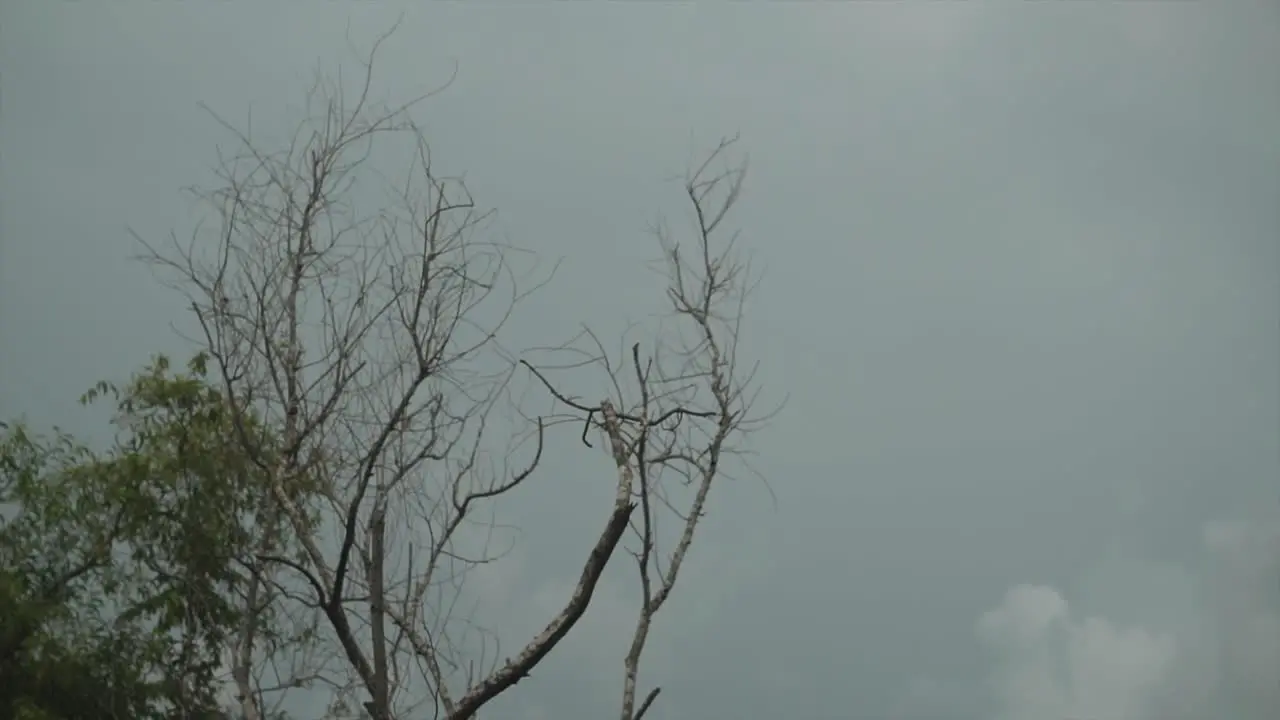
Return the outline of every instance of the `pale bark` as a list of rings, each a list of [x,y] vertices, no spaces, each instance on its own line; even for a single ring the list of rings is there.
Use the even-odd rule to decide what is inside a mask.
[[[205,196],[220,211],[221,231],[212,254],[193,243],[168,254],[148,248],[152,260],[177,273],[179,287],[187,294],[232,414],[238,447],[268,478],[270,498],[297,553],[287,556],[264,537],[248,602],[252,608],[269,586],[272,606],[323,615],[333,654],[342,659],[346,678],[318,668],[312,678],[342,689],[355,682],[371,715],[388,720],[409,703],[410,673],[447,720],[468,720],[490,701],[525,678],[577,624],[591,602],[603,572],[631,527],[644,595],[635,637],[626,656],[622,720],[638,720],[657,695],[656,688],[636,707],[639,664],[653,618],[673,589],[729,440],[745,431],[750,399],[736,370],[736,320],[726,324],[717,313],[732,289],[742,290],[741,268],[711,247],[716,228],[739,195],[741,171],[710,177],[701,167],[686,186],[698,218],[697,252],[686,257],[663,236],[674,313],[699,334],[693,345],[672,351],[660,337],[647,363],[633,347],[635,393],[585,405],[566,397],[538,368],[523,364],[558,400],[580,415],[584,443],[591,427],[603,433],[616,469],[614,499],[564,606],[514,655],[488,672],[454,677],[463,664],[426,595],[446,562],[463,562],[455,551],[460,531],[481,507],[498,501],[533,475],[544,453],[544,418],[531,418],[529,433],[537,442],[520,470],[488,477],[476,465],[489,416],[516,367],[485,376],[476,367],[479,358],[507,357],[496,338],[524,293],[516,288],[488,326],[476,327],[499,283],[512,278],[503,248],[471,236],[482,219],[463,185],[437,176],[425,141],[407,111],[430,94],[398,107],[376,111],[368,101],[376,44],[353,103],[340,88],[317,87],[321,113],[282,153],[265,152],[228,124],[245,150],[225,166],[223,187]],[[372,143],[398,139],[411,148],[413,179],[396,189],[392,205],[358,217],[348,196]],[[653,528],[656,506],[668,503],[662,471],[685,475],[697,490],[663,572]],[[246,717],[262,718],[250,666],[257,657],[258,618],[250,617],[236,640],[232,673]],[[248,418],[260,418],[278,434],[277,442],[267,443]],[[728,189],[719,201],[707,200],[715,188]]]

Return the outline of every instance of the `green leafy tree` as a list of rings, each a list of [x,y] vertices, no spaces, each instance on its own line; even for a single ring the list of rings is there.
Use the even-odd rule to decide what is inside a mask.
[[[162,692],[149,678],[151,638],[120,631],[103,617],[104,591],[116,583],[111,554],[122,525],[119,506],[113,507],[107,489],[88,468],[97,460],[89,451],[61,432],[49,438],[32,435],[22,426],[6,427],[0,450],[0,500],[4,507],[4,524],[0,531],[0,684],[6,695],[0,711],[17,718],[147,717]]]
[[[256,466],[235,449],[222,396],[204,381],[204,357],[197,356],[184,372],[173,372],[167,359],[160,356],[122,388],[103,381],[86,393],[81,402],[114,401],[117,438],[110,452],[94,453],[64,433],[36,436],[19,424],[5,427],[0,449],[0,501],[5,509],[0,538],[0,682],[9,713],[20,718],[217,717],[225,654],[248,626],[266,642],[277,641],[257,557],[288,545]],[[242,414],[240,430],[257,434],[260,448],[272,448],[268,432]]]

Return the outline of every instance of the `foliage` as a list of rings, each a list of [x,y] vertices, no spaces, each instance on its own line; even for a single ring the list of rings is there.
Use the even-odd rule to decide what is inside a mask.
[[[114,400],[117,437],[110,451],[96,454],[63,432],[41,437],[20,424],[6,426],[0,446],[0,502],[5,508],[0,544],[0,687],[21,690],[4,698],[0,710],[21,718],[169,717],[177,709],[184,717],[216,716],[222,657],[229,634],[238,628],[246,608],[239,596],[249,574],[253,529],[267,503],[256,465],[234,452],[222,397],[204,381],[204,357],[196,356],[185,373],[172,372],[167,358],[159,357],[124,388],[101,382],[82,397],[83,404]]]

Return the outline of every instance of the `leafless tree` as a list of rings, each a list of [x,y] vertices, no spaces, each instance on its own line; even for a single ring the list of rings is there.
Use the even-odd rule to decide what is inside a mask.
[[[263,668],[273,654],[262,640],[268,608],[296,623],[313,647],[304,666],[272,671],[279,687],[327,682],[343,702],[355,698],[377,720],[420,715],[424,702],[448,720],[466,720],[530,673],[583,617],[602,573],[630,528],[643,592],[642,610],[625,667],[624,720],[639,720],[657,692],[636,703],[639,662],[652,620],[671,592],[712,486],[737,436],[750,429],[751,374],[738,371],[737,335],[747,277],[728,242],[716,249],[717,230],[739,196],[745,167],[708,171],[731,147],[723,143],[685,186],[697,219],[692,247],[685,248],[661,231],[673,310],[686,330],[656,341],[647,361],[634,346],[625,368],[602,351],[592,356],[612,380],[613,397],[590,406],[565,395],[542,368],[512,360],[499,335],[526,294],[512,261],[516,250],[477,237],[484,219],[461,181],[437,175],[424,136],[408,112],[431,94],[388,109],[370,99],[374,66],[382,36],[369,54],[358,93],[321,79],[308,97],[314,115],[280,152],[266,152],[249,132],[223,122],[242,148],[221,163],[220,187],[200,195],[217,209],[218,240],[204,244],[200,234],[165,251],[147,244],[146,258],[171,271],[188,299],[233,416],[237,443],[270,480],[257,525],[261,545],[245,563],[253,578],[244,599],[250,611],[229,655],[242,713],[253,720],[266,716]],[[485,450],[508,383],[516,372],[529,373],[579,418],[586,444],[590,427],[602,431],[618,470],[615,501],[562,610],[518,652],[501,662],[465,656],[451,620],[459,586],[469,569],[493,556],[470,554],[462,535],[485,528],[486,508],[529,481],[543,455],[549,419],[535,418],[495,469]],[[407,148],[411,173],[393,185],[370,159],[384,146]],[[673,550],[661,551],[657,530],[661,507],[681,519]],[[380,178],[390,197],[368,198],[366,189]],[[693,489],[691,501],[677,505],[680,485]]]
[[[737,353],[744,303],[754,283],[748,263],[735,251],[736,232],[727,235],[722,225],[741,196],[747,163],[728,161],[737,137],[722,141],[685,180],[684,191],[692,213],[692,238],[682,244],[662,222],[654,229],[662,248],[671,319],[676,321],[658,330],[649,353],[642,353],[640,342],[633,344],[625,357],[611,357],[594,332],[584,332],[589,347],[582,349],[608,376],[612,397],[592,406],[568,395],[543,372],[526,363],[558,401],[582,416],[584,443],[592,425],[601,429],[619,471],[615,518],[626,517],[634,542],[627,550],[636,563],[640,590],[638,618],[624,660],[621,720],[641,720],[661,691],[655,686],[641,698],[637,695],[640,663],[655,617],[671,595],[705,510],[713,482],[728,475],[728,460],[743,455],[739,440],[777,412],[752,414],[758,392],[754,383],[755,367],[742,368]],[[660,518],[674,518],[674,531],[660,532]]]

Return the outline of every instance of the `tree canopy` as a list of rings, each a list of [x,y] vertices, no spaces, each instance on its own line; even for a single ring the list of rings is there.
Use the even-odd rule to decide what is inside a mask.
[[[206,358],[199,354],[181,373],[160,356],[122,388],[103,381],[83,395],[82,403],[113,402],[116,437],[110,448],[96,453],[66,433],[38,434],[20,423],[6,424],[0,442],[0,502],[5,522],[0,528],[0,686],[17,693],[4,698],[13,717],[27,719],[221,717],[222,657],[227,640],[240,623],[244,605],[235,598],[244,591],[249,571],[244,564],[255,523],[262,522],[263,484],[257,468],[234,449],[222,396],[205,382]]]

